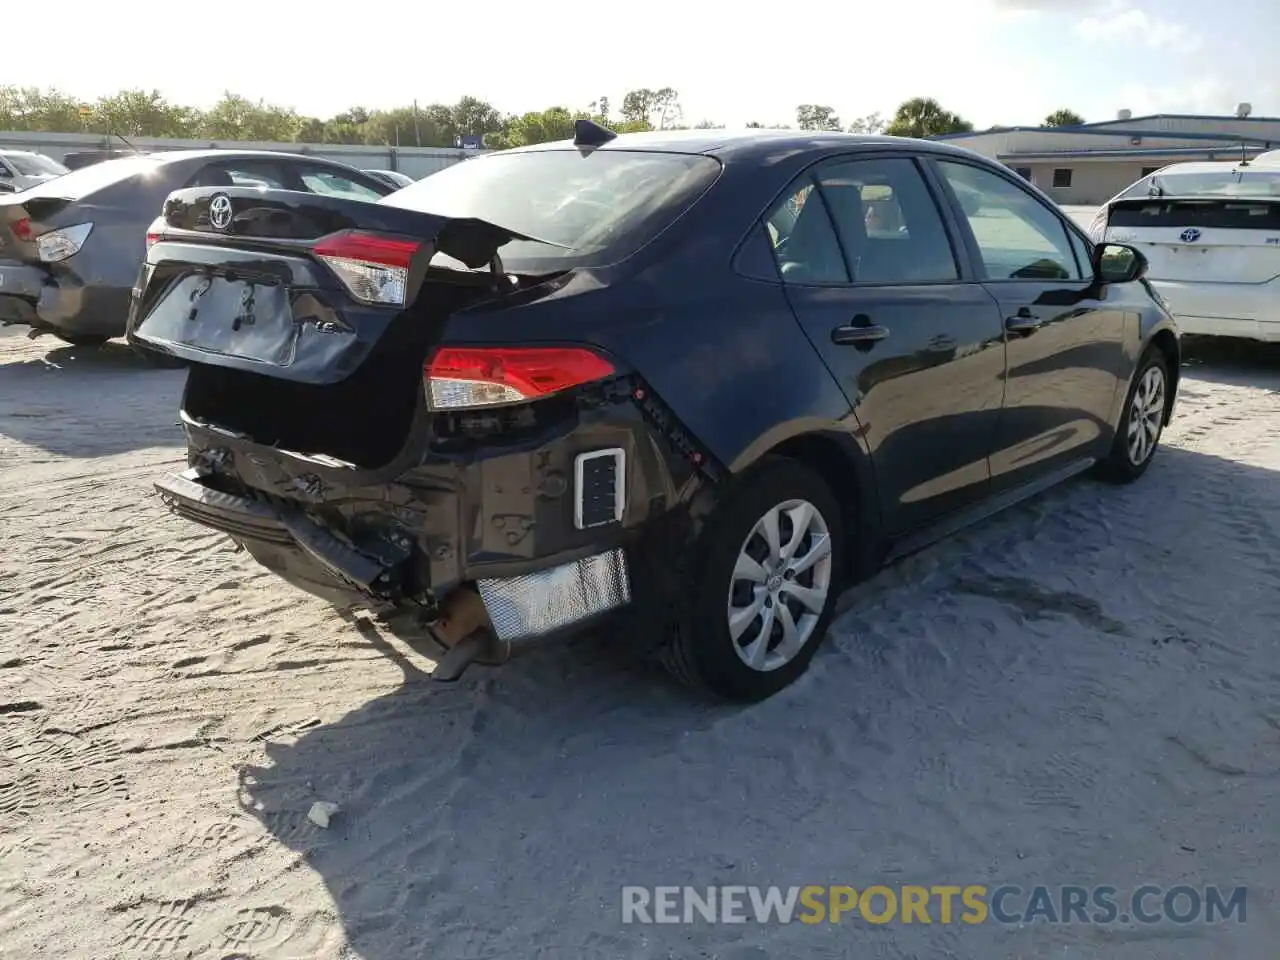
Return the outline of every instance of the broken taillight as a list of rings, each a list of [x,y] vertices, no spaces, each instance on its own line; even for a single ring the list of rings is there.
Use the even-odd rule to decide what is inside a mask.
[[[41,260],[47,263],[55,263],[64,261],[78,253],[89,236],[94,226],[92,221],[65,227],[39,234],[35,239],[37,254]]]
[[[161,238],[163,229],[166,224],[165,218],[161,216],[156,218],[148,228],[146,234],[146,246],[149,251]]]
[[[331,269],[354,298],[366,303],[404,306],[406,297],[409,268],[413,258],[422,245],[419,241],[348,229],[317,240],[313,250],[314,255]]]
[[[614,365],[593,351],[581,347],[469,348],[443,347],[431,358],[424,370],[429,402],[433,409],[465,409],[526,402],[549,396],[567,389],[607,378],[615,373]]]

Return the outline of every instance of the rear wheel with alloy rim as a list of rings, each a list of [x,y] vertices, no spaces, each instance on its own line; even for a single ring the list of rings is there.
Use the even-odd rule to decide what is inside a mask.
[[[1116,483],[1133,482],[1145,472],[1156,452],[1165,423],[1169,385],[1169,372],[1163,353],[1157,348],[1151,346],[1143,356],[1126,400],[1110,453],[1100,465],[1100,473],[1103,478]]]
[[[766,511],[742,544],[731,578],[727,611],[729,632],[738,656],[753,670],[768,672],[788,664],[805,648],[826,605],[831,589],[831,537],[827,522],[815,506],[807,500],[793,498]]]
[[[798,462],[777,458],[738,482],[710,519],[701,536],[683,604],[678,611],[663,659],[680,680],[727,699],[760,700],[787,686],[803,673],[827,630],[841,583],[844,542],[840,505],[820,475]]]

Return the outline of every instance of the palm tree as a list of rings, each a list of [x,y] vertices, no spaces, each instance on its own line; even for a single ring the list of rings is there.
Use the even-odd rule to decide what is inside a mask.
[[[892,121],[885,132],[891,135],[920,138],[972,131],[973,125],[956,114],[946,110],[933,98],[913,98],[902,103],[898,108]]]

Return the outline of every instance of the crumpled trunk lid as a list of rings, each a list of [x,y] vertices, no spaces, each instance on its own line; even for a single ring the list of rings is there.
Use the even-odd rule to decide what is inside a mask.
[[[432,270],[431,260],[440,253],[474,269],[494,264],[500,247],[512,239],[531,239],[483,221],[443,217],[376,203],[281,190],[242,188],[192,188],[172,193],[165,203],[163,233],[150,247],[140,275],[129,321],[129,339],[137,345],[189,361],[313,385],[335,384],[351,375],[406,317],[422,328],[449,310],[496,293],[496,278],[488,273]],[[414,240],[421,244],[408,268],[407,289],[403,306],[358,302],[313,251],[318,240],[343,231],[359,231]]]

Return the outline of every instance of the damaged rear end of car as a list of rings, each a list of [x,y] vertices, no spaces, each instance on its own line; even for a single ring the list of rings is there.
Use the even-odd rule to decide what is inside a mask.
[[[632,601],[635,550],[650,520],[676,500],[676,487],[697,472],[696,454],[680,450],[653,425],[662,418],[625,362],[593,342],[494,339],[487,331],[496,316],[567,296],[579,279],[573,268],[518,275],[503,268],[501,248],[513,240],[539,242],[482,220],[438,216],[393,206],[279,191],[194,189],[174,193],[151,231],[128,327],[134,346],[184,360],[189,372],[180,414],[188,439],[188,470],[157,482],[158,494],[179,515],[225,533],[281,578],[338,606],[414,612],[451,651],[435,672],[448,680],[474,659],[500,659],[529,641],[595,621]]]

